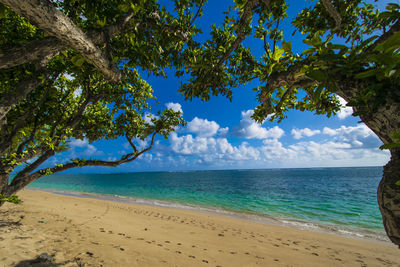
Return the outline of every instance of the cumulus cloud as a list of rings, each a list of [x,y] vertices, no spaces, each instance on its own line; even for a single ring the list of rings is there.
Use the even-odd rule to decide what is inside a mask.
[[[333,129],[326,127],[323,129],[322,133],[331,137],[333,140],[352,144],[352,146],[359,148],[359,147],[370,148],[375,148],[380,146],[381,142],[377,136],[364,124],[361,124],[357,126],[342,126],[336,129]]]
[[[172,133],[169,139],[170,141],[172,151],[178,154],[181,154],[189,156],[194,155],[200,158],[201,160],[209,162],[217,160],[259,160],[260,153],[257,148],[249,146],[248,143],[244,142],[238,146],[234,146],[225,138],[203,137],[194,137],[191,135],[178,136],[176,133]]]
[[[276,139],[268,139],[263,141],[263,145],[260,147],[260,151],[261,151],[263,156],[267,159],[275,159],[273,160],[282,159],[289,160],[295,158],[297,153],[293,150],[284,147],[283,144]]]
[[[292,129],[291,134],[292,134],[294,139],[300,139],[304,137],[310,137],[317,134],[319,134],[322,132],[319,130],[312,130],[308,128],[303,128],[305,129]]]
[[[224,127],[226,128],[219,128],[218,131],[218,135],[221,136],[226,136],[229,132],[229,127]]]
[[[165,104],[168,109],[171,109],[175,111],[175,112],[179,112],[178,111],[182,113],[183,115],[183,111],[181,105],[178,103],[168,102],[170,103],[167,103]]]
[[[389,153],[378,149],[380,142],[374,134],[364,125],[344,126],[337,128],[325,128],[319,132],[325,139],[321,141],[299,141],[288,144],[276,138],[264,139],[260,141],[255,140],[250,142],[233,143],[229,139],[219,136],[201,136],[190,134],[171,133],[168,145],[156,150],[152,156],[143,157],[133,164],[144,164],[150,166],[162,166],[167,169],[175,168],[180,169],[225,168],[259,168],[282,167],[359,166],[384,165],[390,157]],[[306,136],[307,131],[300,131],[302,136]]]
[[[69,144],[71,149],[71,153],[70,151],[71,156],[75,157],[80,156],[90,156],[101,155],[105,154],[103,152],[98,150],[94,145],[90,144],[86,138],[82,139],[84,140],[79,139],[75,139],[71,140]],[[77,148],[84,149],[84,151],[79,153],[75,152]]]
[[[209,137],[213,136],[217,133],[220,128],[220,126],[214,121],[209,121],[206,119],[202,119],[195,117],[194,119],[187,124],[187,128],[186,128],[188,132],[196,134],[197,136],[204,137]]]
[[[352,115],[353,114],[353,110],[352,107],[348,107],[346,106],[347,102],[342,98],[339,96],[338,96],[341,106],[342,106],[340,110],[337,114],[338,118],[340,119],[344,119]]]
[[[242,111],[241,116],[242,114],[242,119],[237,127],[235,127],[234,132],[236,136],[248,139],[268,139],[266,138],[278,139],[284,135],[284,131],[280,127],[276,126],[272,128],[268,129],[264,127],[260,124],[256,123],[251,117],[255,112],[252,110],[248,110],[246,111]]]

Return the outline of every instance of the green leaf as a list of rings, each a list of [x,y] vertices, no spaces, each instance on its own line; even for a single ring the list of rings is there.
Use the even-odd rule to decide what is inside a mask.
[[[283,41],[282,44],[284,51],[287,53],[291,52],[291,42],[289,41],[290,42]]]
[[[118,9],[123,12],[128,12],[130,8],[130,5],[128,4],[120,4],[119,6],[118,4]]]
[[[396,48],[400,46],[400,32],[397,32],[394,34],[388,39],[384,42],[375,47],[375,49],[373,50],[379,51],[386,52]]]
[[[100,27],[104,27],[106,24],[106,17],[104,17],[103,20],[98,19],[96,22],[96,25],[97,23]]]
[[[373,69],[369,69],[371,70],[368,70],[364,72],[359,73],[354,76],[357,79],[361,79],[373,76],[375,76],[377,72],[377,70]]]
[[[318,86],[316,90],[313,95],[313,98],[316,100],[320,100],[321,94],[323,88],[322,86]]]
[[[72,56],[71,61],[75,66],[80,67],[82,66],[85,61],[85,58],[80,55],[77,55],[73,57]]]
[[[390,149],[400,148],[400,143],[387,143],[389,144],[385,144],[379,147],[379,149],[383,150]]]
[[[5,18],[6,14],[6,6],[0,3],[0,19]]]
[[[398,180],[395,184],[395,185],[400,186],[400,180]]]
[[[306,73],[306,74],[308,77],[318,81],[325,81],[327,78],[326,74],[323,72],[319,70],[311,70],[307,72]]]
[[[281,57],[285,51],[285,50],[281,48],[277,48],[276,50],[275,48],[275,51],[272,57],[273,60],[278,61]]]

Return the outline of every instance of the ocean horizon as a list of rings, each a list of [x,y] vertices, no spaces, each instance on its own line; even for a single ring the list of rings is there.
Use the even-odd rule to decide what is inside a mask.
[[[316,168],[213,170],[144,172],[87,174],[56,174],[44,177],[32,183],[28,188],[84,197],[92,197],[110,200],[157,206],[195,210],[242,218],[259,222],[283,225],[309,230],[328,232],[356,238],[365,238],[387,242],[376,198],[376,190],[382,175],[383,167],[330,167],[328,168]]]

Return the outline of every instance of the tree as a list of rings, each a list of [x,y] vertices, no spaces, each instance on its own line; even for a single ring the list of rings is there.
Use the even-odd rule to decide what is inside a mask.
[[[213,95],[221,94],[231,98],[233,88],[257,79],[260,84],[256,89],[259,103],[252,118],[261,123],[271,114],[270,120],[280,121],[286,117],[286,112],[290,109],[313,111],[317,114],[325,114],[329,117],[340,109],[337,96],[341,96],[361,119],[383,142],[382,149],[389,149],[391,156],[389,163],[384,167],[383,177],[379,185],[377,194],[384,227],[388,236],[393,243],[400,246],[400,96],[399,84],[400,72],[400,5],[388,3],[385,11],[380,11],[372,5],[359,0],[332,0],[309,1],[308,6],[299,12],[295,18],[289,18],[294,32],[300,32],[309,48],[296,55],[291,46],[291,35],[284,35],[282,24],[288,20],[287,10],[289,5],[283,0],[236,0],[233,6],[228,9],[223,24],[219,26],[213,26],[210,39],[201,44],[185,49],[185,67],[178,71],[177,75],[190,74],[190,80],[179,89],[189,99],[196,97],[207,100]],[[241,44],[249,36],[259,42],[264,49],[264,54],[260,57],[255,57],[250,48]]]
[[[0,205],[6,200],[12,200],[12,195],[33,181],[45,175],[81,166],[114,166],[134,160],[152,148],[156,134],[166,137],[175,127],[184,123],[181,113],[168,109],[150,117],[146,115],[149,111],[149,101],[153,100],[152,87],[140,76],[138,68],[154,75],[166,76],[164,69],[182,64],[181,47],[193,44],[192,38],[198,31],[193,24],[194,19],[202,13],[191,14],[201,4],[196,1],[176,1],[174,12],[168,12],[154,0],[140,1],[114,0],[101,1],[81,0],[24,0],[18,1],[0,0],[1,47],[0,62]],[[67,150],[72,139],[86,139],[90,142],[102,139],[115,139],[119,137],[126,138],[133,151],[113,161],[78,158],[43,168],[43,163],[56,154]],[[147,147],[140,149],[135,145],[135,140],[147,138],[150,142]]]

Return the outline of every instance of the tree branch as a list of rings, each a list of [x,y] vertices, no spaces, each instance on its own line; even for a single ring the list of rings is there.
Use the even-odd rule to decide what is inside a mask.
[[[120,160],[111,161],[95,160],[90,160],[78,159],[73,161],[66,164],[61,164],[51,168],[45,168],[37,171],[31,174],[30,173],[46,160],[53,155],[54,155],[54,151],[48,151],[40,157],[32,164],[24,168],[21,172],[16,175],[8,187],[6,195],[11,195],[28,185],[30,183],[45,175],[49,172],[52,173],[57,173],[69,169],[77,167],[90,166],[102,166],[115,167],[121,164],[125,163],[130,162],[138,158],[139,156],[148,151],[152,148],[154,143],[155,137],[158,132],[156,130],[152,135],[151,141],[150,145],[146,148],[137,153],[131,153],[126,156],[122,156]]]
[[[65,15],[47,0],[21,0],[17,1],[9,0],[0,0],[3,3],[9,6],[14,11],[25,18],[33,24],[47,33],[57,38],[77,51],[83,56],[105,75],[111,82],[118,82],[122,79],[122,75],[115,65],[106,58],[102,52],[82,30],[78,27]]]
[[[217,66],[221,65],[229,56],[239,45],[246,37],[247,35],[245,31],[243,29],[244,25],[247,23],[249,18],[252,13],[252,9],[254,5],[259,1],[255,0],[249,0],[246,5],[236,31],[237,37],[233,44],[231,45],[222,58],[218,61]]]
[[[339,29],[341,27],[342,19],[340,15],[335,8],[332,3],[331,0],[321,0],[322,3],[325,8],[334,20],[335,20],[336,26],[334,29],[335,30]]]
[[[398,19],[391,27],[390,29],[383,34],[369,47],[364,51],[366,52],[370,52],[375,49],[378,45],[386,41],[387,40],[397,32],[400,31],[400,19]]]
[[[127,134],[126,137],[126,138],[136,154],[137,150],[136,146],[133,144],[133,143],[130,137],[129,138]]]
[[[199,15],[202,9],[204,2],[204,0],[202,0],[200,4],[199,3],[199,7],[195,15],[189,24],[189,26],[191,26]]]
[[[292,91],[294,87],[292,86],[288,88],[285,92],[281,98],[279,103],[276,105],[275,109],[278,113],[279,112],[282,106],[284,101],[286,100]]]
[[[0,52],[0,69],[5,68],[9,68],[44,58],[44,57],[51,58],[55,56],[60,52],[68,48],[68,46],[55,37],[49,37],[39,40],[35,40],[18,47],[13,48]],[[86,33],[89,39],[95,44],[101,45],[106,43],[107,37],[111,39],[117,35],[123,33],[132,28],[139,27],[141,22],[141,24],[146,23],[152,26],[156,26],[160,19],[150,18],[146,19],[134,25],[130,23],[133,19],[133,12],[130,12],[115,24],[106,27],[101,32],[92,30]],[[187,34],[185,34],[175,27],[165,24],[160,27],[165,31],[171,33],[178,33],[178,35],[185,43],[188,39]]]
[[[35,40],[27,43],[21,46],[14,47],[0,52],[0,69],[10,68],[16,66],[20,65],[37,60],[45,58],[52,58],[57,55],[60,51],[65,50],[67,46],[54,37],[47,37],[40,40]]]

